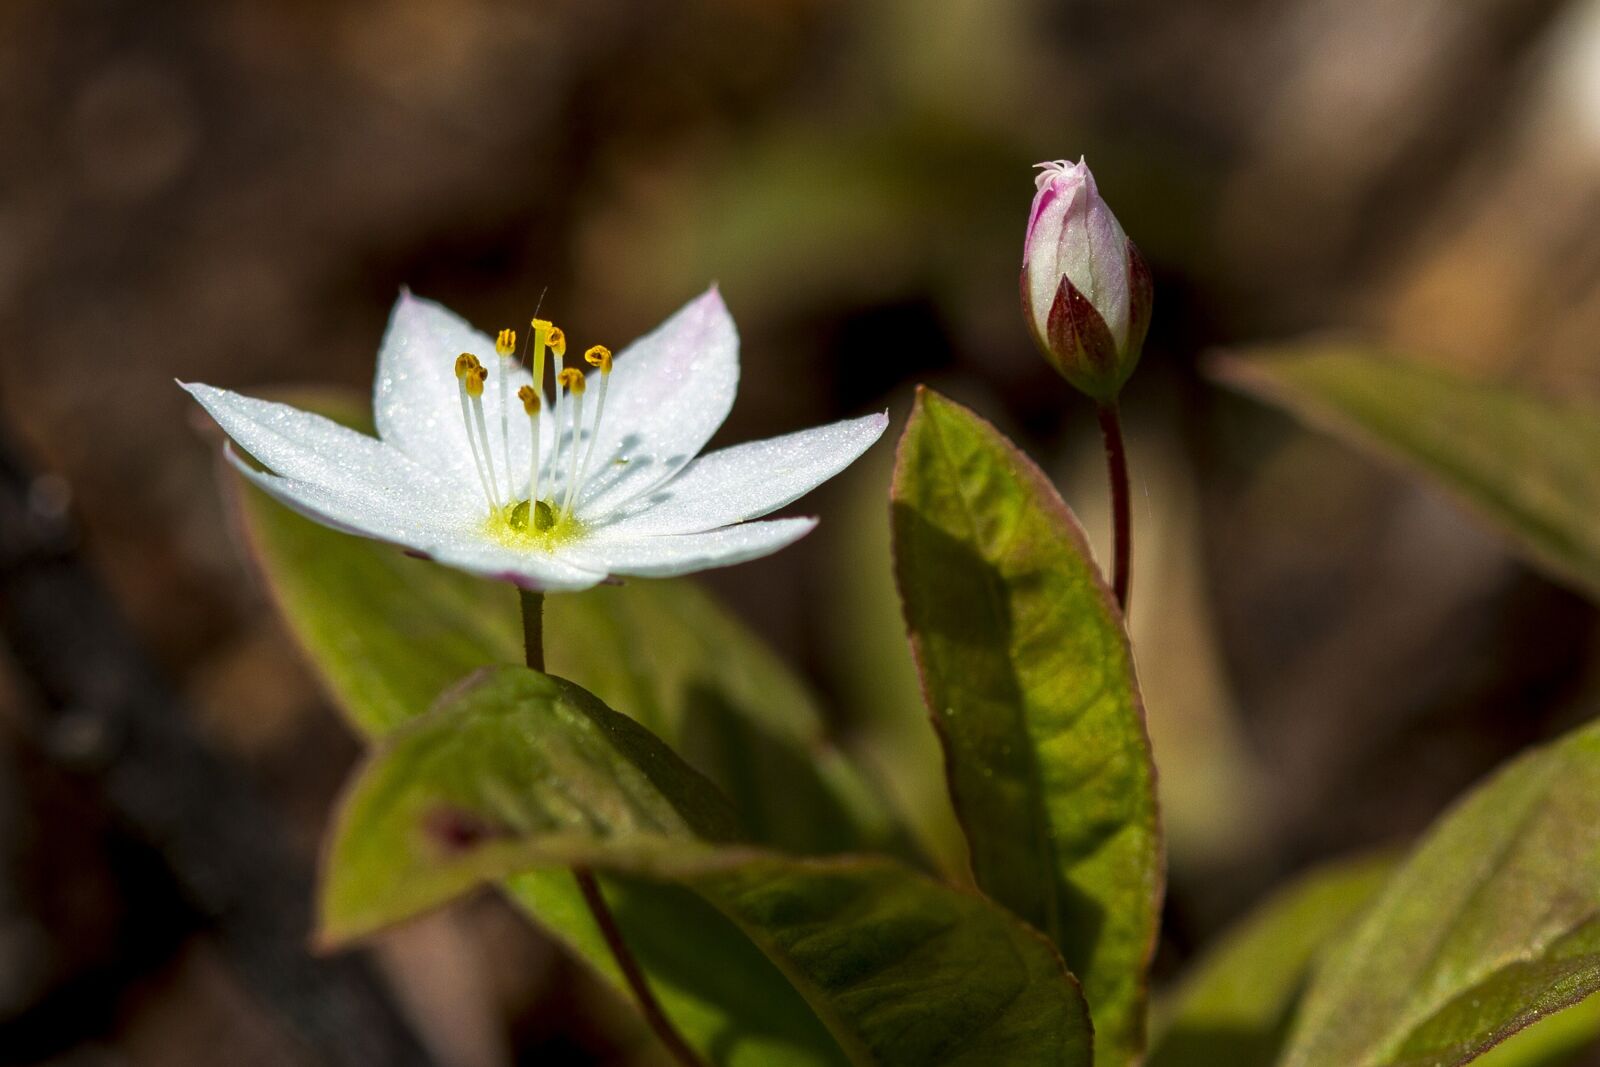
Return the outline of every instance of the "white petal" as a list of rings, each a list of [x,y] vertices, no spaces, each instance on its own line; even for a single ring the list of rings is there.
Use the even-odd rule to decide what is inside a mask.
[[[459,511],[415,501],[406,501],[380,493],[353,493],[277,476],[251,467],[230,448],[226,454],[240,473],[283,504],[315,521],[340,531],[385,541],[421,552],[443,539],[460,519]]]
[[[816,526],[816,519],[798,518],[748,523],[702,533],[621,537],[593,536],[560,551],[562,558],[578,566],[616,574],[646,577],[668,577],[737,563],[771,554],[799,539]]]
[[[422,557],[492,579],[510,581],[524,588],[542,590],[573,590],[589,588],[604,580],[605,575],[547,555],[515,550],[485,539],[472,523],[475,514],[437,508],[403,507],[381,499],[360,501],[318,487],[257,471],[230,452],[229,457],[242,474],[283,504],[321,524],[340,531],[391,543]]]
[[[605,580],[606,573],[580,566],[563,558],[506,547],[487,541],[462,539],[437,546],[424,554],[437,562],[493,579],[508,581],[526,589],[540,591],[572,591],[590,588]]]
[[[730,410],[738,383],[738,339],[735,325],[715,287],[680,309],[652,333],[634,342],[616,356],[603,421],[590,472],[580,495],[579,514],[601,514],[666,480],[691,461],[720,426]],[[592,412],[597,384],[591,378],[588,406]]]
[[[459,501],[454,488],[392,447],[324,417],[283,404],[257,399],[198,383],[178,383],[195,398],[239,447],[278,475],[314,486],[335,495],[346,494],[355,499],[373,498],[394,501]]]
[[[881,436],[888,424],[887,414],[877,414],[716,451],[695,460],[670,482],[629,502],[605,527],[607,532],[622,535],[695,533],[763,516],[796,500],[849,465]]]
[[[500,413],[503,388],[507,403],[513,485],[520,489],[526,475],[529,437],[526,416],[515,394],[519,387],[532,381],[528,370],[512,363],[504,374],[493,340],[441,305],[403,292],[394,307],[380,350],[373,401],[376,428],[383,441],[396,446],[418,462],[448,474],[451,479],[475,488],[479,484],[460,407],[460,387],[453,371],[456,358],[464,352],[476,355],[489,371],[482,399],[496,475],[503,495],[507,464],[501,433]]]

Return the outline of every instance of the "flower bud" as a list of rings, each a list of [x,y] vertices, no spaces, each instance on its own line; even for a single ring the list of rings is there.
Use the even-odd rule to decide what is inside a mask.
[[[1025,240],[1021,290],[1025,316],[1041,350],[1071,385],[1103,404],[1113,400],[1137,363],[1150,320],[1153,293],[1150,270],[1099,193],[1090,170],[1082,160],[1075,164],[1060,161],[1041,163]]]

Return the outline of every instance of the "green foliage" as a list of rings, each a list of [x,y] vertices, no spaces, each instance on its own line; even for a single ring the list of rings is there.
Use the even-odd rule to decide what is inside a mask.
[[[1091,1035],[1080,993],[1045,940],[983,899],[948,889],[883,858],[800,859],[748,847],[713,844],[727,827],[723,803],[710,786],[651,734],[570,684],[524,669],[505,667],[449,695],[432,713],[390,734],[357,778],[339,821],[325,877],[324,934],[340,939],[437,904],[477,882],[524,868],[576,864],[687,889],[744,932],[804,999],[849,1063],[861,1065],[988,1064],[1089,1065]],[[683,963],[695,963],[698,939]]]
[[[1531,1025],[1490,1050],[1473,1061],[1476,1067],[1560,1067],[1574,1062],[1573,1058],[1580,1050],[1593,1045],[1600,1033],[1600,996],[1590,996]]]
[[[899,836],[878,795],[824,737],[821,715],[806,690],[775,656],[691,581],[636,582],[546,600],[547,663],[555,670],[667,738],[733,799],[747,837],[785,849],[810,853],[899,843]],[[290,511],[251,487],[238,485],[243,527],[264,578],[308,658],[353,726],[372,739],[425,711],[445,688],[485,665],[522,663],[522,635],[514,589],[403,555],[395,548],[330,530]],[[296,398],[297,403],[365,429],[358,407],[346,396]]]
[[[607,903],[632,953],[648,976],[652,991],[684,1038],[718,1067],[836,1067],[848,1062],[806,1001],[748,935],[698,894],[678,886],[615,874],[599,876]],[[621,1006],[631,994],[569,871],[552,867],[525,871],[502,880],[501,885],[536,920],[617,989]]]
[[[526,867],[526,840],[557,842],[570,835],[584,842],[625,842],[644,851],[694,840],[724,840],[733,837],[733,812],[714,786],[638,725],[573,684],[525,668],[501,667],[487,670],[443,698],[443,708],[392,733],[373,761],[379,773],[365,773],[345,802],[324,885],[322,931],[341,942],[457,894],[477,883]]]
[[[1600,911],[1600,726],[1595,724],[1517,760],[1465,798],[1437,824],[1386,885],[1372,907],[1317,970],[1283,1060],[1286,1067],[1348,1067],[1463,1063],[1548,1013],[1600,989],[1600,963],[1594,918]]]
[[[733,865],[726,871],[686,872],[685,879],[745,929],[795,982],[855,1064],[866,1065],[1049,1065],[1089,1067],[1093,1035],[1081,994],[1049,943],[982,898],[946,888],[885,859],[792,860],[769,855]]]
[[[569,871],[552,867],[529,871],[519,833],[542,829],[552,842],[633,835],[641,847],[694,841],[694,827],[716,837],[728,834],[730,812],[718,792],[636,725],[571,684],[519,668],[494,668],[446,699],[457,714],[416,717],[380,743],[382,777],[368,774],[346,800],[324,871],[319,938],[328,943],[344,942],[441,903],[486,879],[506,875],[505,888],[536,920],[627,995],[626,985]],[[607,897],[656,993],[687,1039],[729,1065],[809,1067],[843,1062],[807,1004],[742,931],[697,898],[671,886],[608,878]],[[612,800],[595,813],[545,785],[554,782]],[[652,784],[658,777],[675,784],[670,801]]]
[[[1071,513],[1039,469],[990,425],[951,401],[923,389],[901,443],[892,496],[897,577],[927,700],[943,741],[951,792],[968,841],[974,874],[983,891],[1050,935],[1081,980],[1095,1020],[1102,1066],[1132,1061],[1143,1046],[1147,965],[1154,947],[1162,887],[1162,858],[1151,759],[1130,653],[1122,623]]]
[[[850,625],[825,627],[825,669],[849,715],[851,748],[877,773],[921,847],[944,878],[970,884],[966,843],[949,798],[938,737],[930,727],[917,672],[908,644],[893,575],[889,508],[885,507],[884,488],[891,480],[894,455],[889,448],[872,450],[836,481],[845,498],[829,509],[827,520],[811,537],[820,542],[822,555],[833,561],[832,573],[822,591],[836,616],[850,620]]]
[[[837,852],[872,845],[903,852],[909,847],[888,813],[882,797],[824,736],[823,722],[810,693],[770,651],[692,582],[639,581],[546,600],[546,659],[553,670],[587,688],[663,737],[735,799],[740,824],[751,839],[799,853]]]
[[[336,945],[438,905],[483,883],[495,884],[621,991],[627,986],[567,867],[594,868],[623,933],[674,1024],[711,1063],[750,1067],[1090,1064],[1092,1008],[1101,1067],[1138,1063],[1144,1042],[1146,982],[1162,894],[1162,845],[1141,702],[1123,624],[1069,509],[1038,469],[997,431],[967,410],[924,390],[901,441],[891,496],[896,578],[926,703],[937,727],[952,802],[982,897],[935,882],[886,854],[909,847],[878,794],[827,740],[811,694],[758,642],[688,582],[641,582],[548,600],[546,657],[560,677],[525,669],[513,592],[315,525],[243,487],[242,523],[288,623],[352,724],[377,746],[347,797],[327,856],[320,937]],[[1519,759],[1466,798],[1398,865],[1373,860],[1320,871],[1278,895],[1202,960],[1169,1003],[1149,1067],[1444,1067],[1481,1057],[1499,1067],[1553,1067],[1600,1031],[1600,850],[1600,724]],[[1223,362],[1224,376],[1429,473],[1507,530],[1534,560],[1593,592],[1600,583],[1600,418],[1430,371],[1330,348]]]
[[[822,736],[821,718],[803,687],[761,644],[690,582],[638,582],[548,600],[546,616],[549,661],[578,683],[674,737],[680,748],[734,800],[742,834],[755,841],[797,851],[838,850],[900,841],[875,794]],[[240,520],[267,585],[312,664],[355,729],[374,740],[424,713],[444,689],[483,666],[521,662],[521,634],[514,591],[317,525],[239,483]],[[694,896],[671,886],[607,879],[622,921],[659,995],[687,1037],[728,1064],[785,1067],[839,1062],[814,1019],[795,1032],[794,1018],[810,1018],[791,986],[737,928]],[[534,870],[504,884],[514,901],[627,995],[619,975],[569,873]],[[314,406],[351,424],[362,424],[349,400],[324,397]]]
[[[354,728],[369,738],[379,737],[423,712],[445,688],[485,665],[519,663],[523,656],[514,590],[403,555],[399,550],[332,531],[298,515],[240,479],[236,486],[244,528],[257,562],[282,615],[335,702]]]
[[[1533,397],[1499,384],[1476,381],[1448,372],[1377,355],[1363,348],[1336,344],[1317,344],[1224,358],[1215,364],[1216,373],[1225,381],[1292,412],[1311,423],[1372,449],[1442,484],[1505,533],[1522,552],[1554,576],[1600,596],[1600,409]]]
[[[1311,968],[1318,957],[1374,897],[1393,865],[1389,861],[1370,859],[1331,866],[1314,872],[1283,890],[1230,931],[1190,972],[1168,1007],[1148,1067],[1268,1067],[1276,1061]]]
[[[1454,1064],[1471,1060],[1490,1046],[1555,1011],[1565,1008],[1600,987],[1600,922],[1590,920],[1543,949],[1532,959],[1508,964],[1484,982],[1461,993],[1410,1035],[1392,1061],[1406,1067]]]

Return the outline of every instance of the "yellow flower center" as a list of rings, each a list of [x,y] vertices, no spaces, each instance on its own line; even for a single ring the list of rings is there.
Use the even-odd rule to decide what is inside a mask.
[[[586,449],[579,449],[585,428],[584,413],[587,382],[582,368],[565,365],[566,343],[564,333],[547,320],[532,319],[531,383],[516,391],[530,425],[531,451],[529,468],[523,475],[512,471],[509,426],[510,373],[517,364],[515,331],[502,329],[496,343],[497,367],[502,384],[499,394],[501,472],[497,470],[482,398],[490,371],[474,353],[462,353],[454,360],[463,422],[486,505],[485,534],[505,545],[546,550],[581,535],[582,527],[573,514],[578,491],[588,471],[599,432],[612,365],[610,350],[594,345],[585,354],[586,361],[599,372],[601,378]],[[547,352],[553,363],[550,417],[556,419],[555,447],[549,457],[542,457],[539,421],[545,416],[545,364]],[[558,502],[553,489],[564,460],[567,467],[565,493]],[[548,498],[540,494],[546,483],[553,490]]]
[[[531,507],[526,498],[492,512],[483,521],[483,531],[487,537],[507,547],[522,549],[547,551],[580,538],[584,531],[584,525],[568,513],[559,512],[547,501],[539,500]]]

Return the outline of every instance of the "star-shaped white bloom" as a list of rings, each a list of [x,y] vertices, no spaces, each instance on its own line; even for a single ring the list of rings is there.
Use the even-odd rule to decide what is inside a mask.
[[[714,287],[615,357],[599,346],[586,353],[591,388],[557,328],[536,319],[530,349],[539,380],[514,356],[515,336],[507,330],[498,344],[440,305],[403,293],[395,306],[381,348],[374,388],[375,438],[315,414],[201,384],[183,384],[240,448],[267,469],[259,471],[229,452],[240,472],[280,501],[326,526],[391,543],[444,564],[537,590],[578,590],[615,576],[670,577],[756,558],[789,545],[816,526],[812,517],[752,521],[794,501],[847,466],[883,433],[888,417],[876,414],[696,456],[728,415],[739,377],[737,329]],[[542,370],[548,353],[563,384],[552,388]]]

